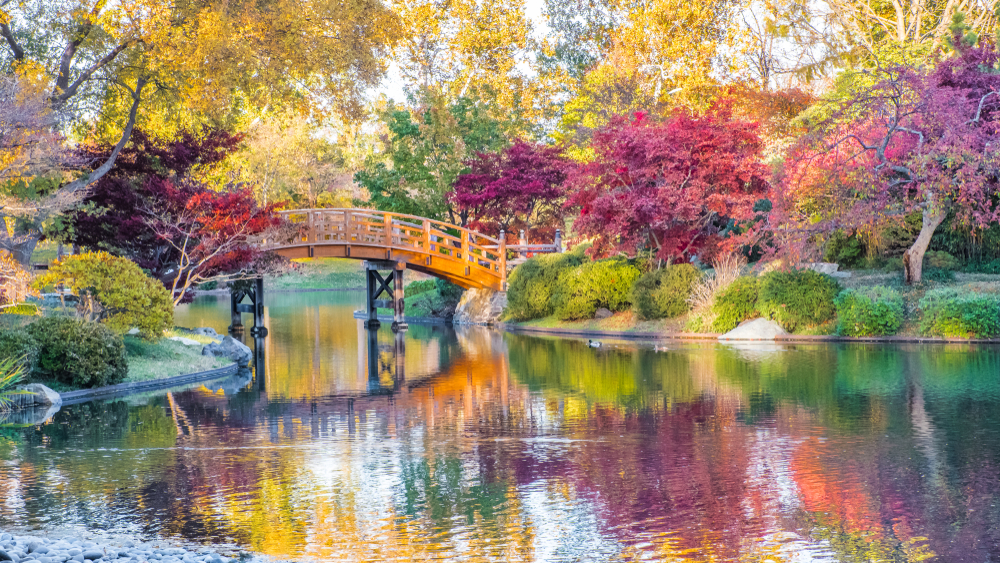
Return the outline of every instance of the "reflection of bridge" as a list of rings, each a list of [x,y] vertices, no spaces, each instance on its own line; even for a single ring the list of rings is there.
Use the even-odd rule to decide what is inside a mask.
[[[303,209],[279,212],[285,220],[300,227],[295,236],[286,241],[267,241],[261,246],[289,259],[327,257],[360,259],[366,262],[368,326],[377,327],[379,323],[376,313],[378,308],[394,309],[394,329],[406,329],[403,314],[403,270],[410,269],[441,278],[465,289],[484,288],[505,292],[508,268],[507,251],[518,252],[518,257],[512,263],[520,262],[530,253],[557,252],[561,250],[560,233],[557,229],[554,245],[528,245],[522,230],[519,245],[507,245],[504,232],[496,239],[463,227],[427,218],[367,209]],[[233,327],[242,326],[238,319],[239,312],[255,312],[255,327],[258,313],[263,308],[263,285],[259,281],[255,289],[233,297]],[[249,297],[253,305],[241,305],[243,297]],[[385,277],[379,271],[390,271]]]

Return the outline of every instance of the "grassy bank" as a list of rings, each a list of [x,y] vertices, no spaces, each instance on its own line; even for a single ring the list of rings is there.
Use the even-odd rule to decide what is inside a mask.
[[[214,341],[210,338],[186,333],[180,334],[169,333],[165,336],[179,336],[200,342],[198,345],[187,345],[165,338],[155,342],[150,342],[134,336],[126,336],[124,340],[129,367],[125,382],[147,381],[213,369],[230,364],[231,360],[200,355],[204,345]]]
[[[887,287],[899,292],[903,299],[903,321],[895,336],[912,337],[923,336],[920,327],[921,318],[920,301],[930,290],[951,289],[970,294],[1000,294],[1000,274],[954,273],[954,280],[940,281],[927,281],[917,286],[908,286],[903,283],[901,272],[889,273],[877,270],[850,271],[851,277],[837,279],[844,289],[864,290],[878,286]],[[691,331],[691,312],[673,318],[652,320],[640,320],[634,310],[624,310],[604,319],[561,320],[555,315],[522,322],[507,322],[512,325],[525,327],[585,331],[629,332],[671,334],[697,332],[709,334],[703,330]],[[820,325],[799,327],[789,332],[800,335],[835,335],[837,331],[837,321],[831,321]]]

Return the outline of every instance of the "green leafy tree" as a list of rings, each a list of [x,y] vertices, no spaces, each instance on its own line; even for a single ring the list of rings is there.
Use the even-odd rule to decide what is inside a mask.
[[[457,177],[468,169],[466,163],[476,152],[494,152],[506,146],[506,124],[488,113],[472,100],[464,98],[450,105],[443,97],[428,94],[421,105],[411,110],[390,105],[381,116],[388,131],[385,159],[373,161],[355,175],[355,181],[368,191],[368,201],[358,200],[356,205],[371,206],[381,210],[428,217],[466,226],[469,214],[454,207],[448,198]]]

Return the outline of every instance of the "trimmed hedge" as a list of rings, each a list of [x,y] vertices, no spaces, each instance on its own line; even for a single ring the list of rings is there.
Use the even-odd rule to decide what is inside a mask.
[[[980,338],[990,338],[1000,335],[1000,296],[989,294],[979,294],[956,288],[943,288],[929,291],[920,301],[921,319],[920,327],[923,334],[947,337]]]
[[[553,299],[559,277],[565,272],[588,261],[584,254],[585,246],[577,246],[572,252],[537,256],[516,267],[508,278],[507,304],[504,320],[525,321],[545,317],[553,314],[555,308]]]
[[[604,307],[614,312],[626,310],[632,306],[631,295],[633,286],[642,275],[639,269],[624,259],[614,258],[579,265],[559,275],[554,297],[555,307],[555,315],[562,320],[577,320],[593,318],[597,308]]]
[[[755,277],[740,277],[717,295],[712,306],[712,312],[716,317],[712,324],[712,329],[717,332],[725,333],[737,327],[741,322],[758,317],[757,308],[759,289],[759,279]]]
[[[128,368],[122,336],[103,325],[67,317],[47,317],[39,320],[27,327],[27,331],[34,340],[38,348],[38,361],[33,373],[34,377],[54,380],[71,386],[84,388],[104,386],[122,382],[127,376]]]
[[[881,286],[860,290],[847,289],[839,294],[834,300],[838,318],[838,334],[855,337],[892,335],[897,333],[902,324],[904,315],[904,304],[902,296],[895,290]]]
[[[836,319],[836,309],[833,299],[842,291],[839,283],[830,276],[809,270],[795,270],[791,271],[774,271],[761,276],[757,304],[757,308],[761,316],[775,320],[786,330],[790,332],[809,326],[819,325]]]
[[[687,301],[690,296],[693,285],[702,278],[702,273],[692,264],[684,263],[654,270],[642,275],[636,282],[631,293],[631,298],[635,311],[640,319],[655,319],[676,317],[688,311],[690,307]]]

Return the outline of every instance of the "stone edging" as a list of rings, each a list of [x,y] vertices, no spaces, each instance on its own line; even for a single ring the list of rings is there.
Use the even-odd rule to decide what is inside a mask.
[[[735,339],[719,340],[717,333],[670,333],[605,331],[597,330],[531,327],[503,323],[499,327],[506,332],[570,337],[603,338],[613,338],[629,340],[665,340],[714,341],[725,343],[757,342],[792,343],[825,343],[842,342],[865,343],[897,343],[946,344],[1000,344],[1000,339],[968,339],[906,336],[862,337],[852,337],[829,335],[782,335],[766,340],[739,340]]]
[[[74,404],[102,398],[106,398],[162,389],[185,384],[206,381],[232,375],[238,372],[239,367],[235,362],[225,366],[209,370],[152,380],[126,383],[90,389],[84,389],[59,394],[64,405]]]

